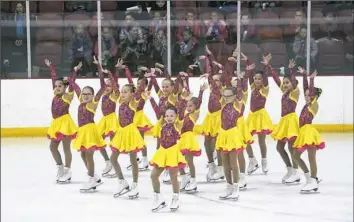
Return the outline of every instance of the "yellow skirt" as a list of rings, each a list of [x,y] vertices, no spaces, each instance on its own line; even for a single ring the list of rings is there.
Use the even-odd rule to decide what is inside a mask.
[[[52,120],[51,124],[48,130],[47,135],[48,138],[57,141],[61,141],[65,136],[69,136],[73,139],[75,138],[78,130],[78,128],[69,113],[58,118]]]
[[[201,128],[195,127],[195,131],[206,136],[216,137],[217,136],[221,126],[221,110],[211,113],[208,112],[201,126]]]
[[[295,112],[286,115],[282,117],[276,127],[272,133],[272,137],[276,140],[284,141],[285,142],[287,141],[296,139],[299,133],[299,123],[298,118]]]
[[[181,149],[182,155],[191,154],[194,156],[200,156],[201,154],[201,150],[195,133],[190,131],[182,134],[180,139],[178,143],[180,145],[178,145]]]
[[[237,126],[243,137],[243,139],[244,143],[248,144],[252,144],[254,141],[254,140],[247,125],[246,124],[243,116],[240,116],[242,117],[238,118],[237,122]]]
[[[322,149],[325,148],[325,143],[322,139],[320,135],[316,129],[311,124],[307,124],[303,126],[302,126],[299,131],[299,134],[293,145],[294,148],[299,150],[301,152],[305,151],[308,148],[314,147],[318,149]]]
[[[103,116],[97,125],[99,133],[105,138],[106,137],[114,136],[119,126],[118,120],[117,116],[115,112],[112,113],[106,116]]]
[[[247,119],[247,124],[250,131],[252,135],[266,134],[267,135],[271,134],[274,127],[271,119],[267,111],[264,108],[254,112],[250,112]]]
[[[154,126],[152,130],[153,136],[153,137],[158,138],[160,137],[160,133],[162,129],[161,124],[161,123],[163,119],[164,118],[160,118]]]
[[[234,127],[228,130],[220,129],[216,142],[216,150],[217,150],[225,152],[238,152],[242,151],[246,148],[246,144],[244,143],[242,134],[238,128],[239,127]]]
[[[145,148],[145,143],[138,130],[134,123],[131,123],[130,125],[123,127],[118,128],[118,129],[113,139],[111,140],[110,145],[112,151],[123,153],[138,152]]]
[[[139,131],[146,132],[153,128],[153,126],[149,119],[143,111],[144,110],[140,110],[135,113],[134,119],[133,121],[135,125],[136,125],[139,130]]]
[[[156,167],[169,169],[174,168],[184,168],[187,162],[186,161],[180,150],[179,144],[178,146],[177,144],[173,146],[168,148],[165,148],[161,146],[159,148],[155,153],[153,157],[150,161],[150,165],[152,166],[156,166]]]
[[[99,134],[97,127],[95,123],[90,123],[80,127],[79,128],[76,139],[73,142],[73,148],[79,151],[94,150],[98,150],[105,147],[106,145],[102,137],[103,136]]]

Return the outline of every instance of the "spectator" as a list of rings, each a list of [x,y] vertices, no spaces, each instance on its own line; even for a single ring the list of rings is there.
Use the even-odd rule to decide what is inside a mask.
[[[151,49],[151,53],[150,57],[151,57],[150,67],[153,67],[156,62],[162,64],[166,67],[167,67],[167,40],[165,32],[165,30],[161,29],[160,28],[154,37]]]
[[[91,12],[93,9],[93,5],[91,1],[66,1],[65,4],[65,11],[70,12],[80,11]]]
[[[241,42],[252,42],[254,41],[256,36],[256,31],[255,26],[251,20],[249,14],[243,14],[241,17]],[[232,24],[229,28],[231,36],[231,40],[233,44],[236,44],[237,42],[237,24]]]
[[[286,28],[285,26],[283,34],[284,36],[284,40],[287,42],[293,42],[296,36],[299,34],[301,25],[305,24],[304,23],[304,18],[305,18],[304,14],[301,10],[297,10],[299,11],[296,11],[294,17],[290,22],[290,23]]]
[[[87,73],[92,72],[91,68],[92,52],[92,44],[89,36],[86,30],[85,29],[83,24],[80,24],[75,27],[73,36],[71,40],[71,46],[69,50],[69,59],[71,60],[72,68],[78,64],[80,62],[84,63],[83,64],[83,68],[79,71],[82,76],[86,76]]]
[[[327,38],[330,39],[334,38],[335,39],[340,40],[344,40],[345,39],[345,35],[344,32],[340,31],[339,28],[336,16],[334,12],[325,12],[325,15],[323,23],[320,24],[320,30],[316,35],[317,39]]]
[[[152,3],[151,6],[151,11],[159,11],[167,13],[166,12],[167,10],[166,1],[156,1]]]
[[[227,35],[228,35],[226,27],[226,23],[224,20],[220,19],[219,20],[219,16],[217,12],[211,12],[210,19],[210,20],[205,21],[205,26],[207,31],[206,31],[205,35],[208,41],[216,41],[225,42],[227,39]]]
[[[181,25],[178,27],[178,31],[177,35],[178,41],[183,41],[183,33],[186,28],[191,30],[194,38],[197,39],[199,38],[200,34],[200,25],[196,22],[195,21],[195,16],[193,12],[187,12],[185,21],[183,21]]]
[[[161,29],[166,30],[167,26],[165,18],[160,14],[163,12],[159,11],[155,11],[154,13],[153,11],[153,18],[150,24],[149,31],[150,35],[154,35]]]
[[[116,59],[118,47],[112,34],[111,28],[105,27],[102,30],[101,46],[102,54],[102,66],[113,72],[113,71],[117,58]],[[98,40],[95,45],[95,55],[98,56]]]
[[[295,38],[295,40],[293,46],[293,51],[295,55],[296,64],[302,67],[306,67],[306,61],[307,55],[306,51],[307,43],[307,31],[306,27],[301,27],[299,33]],[[310,38],[310,57],[311,67],[315,67],[317,52],[318,54],[317,44],[314,38]]]
[[[187,70],[188,66],[194,63],[195,60],[197,55],[198,46],[198,42],[194,39],[192,35],[192,31],[189,29],[185,29],[183,33],[183,41],[178,42],[174,47],[174,52],[173,54],[175,57],[173,62],[175,66],[174,71],[178,72],[181,71]]]

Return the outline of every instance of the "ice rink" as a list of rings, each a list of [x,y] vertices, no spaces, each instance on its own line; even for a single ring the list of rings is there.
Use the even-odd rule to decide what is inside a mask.
[[[322,181],[319,189],[320,193],[304,195],[300,194],[302,184],[289,186],[281,184],[281,179],[285,173],[285,167],[275,148],[275,141],[268,139],[268,153],[269,171],[268,175],[262,175],[260,169],[251,176],[247,177],[248,187],[246,191],[242,191],[238,202],[217,199],[225,186],[225,182],[211,183],[206,183],[205,176],[207,172],[205,155],[195,159],[197,172],[198,190],[197,194],[180,194],[180,210],[172,214],[167,207],[156,213],[151,213],[152,193],[152,188],[150,180],[150,171],[140,172],[139,183],[140,195],[138,199],[130,200],[125,196],[113,199],[113,193],[117,185],[117,178],[103,178],[104,184],[99,187],[97,193],[79,193],[80,186],[86,179],[86,172],[79,153],[73,150],[72,183],[63,185],[55,184],[56,167],[48,146],[49,141],[43,138],[25,139],[1,139],[1,222],[87,222],[110,221],[131,222],[135,221],[144,222],[168,222],[183,221],[204,222],[213,221],[264,222],[273,221],[300,222],[353,221],[353,134],[323,134],[323,138],[326,142],[326,148],[318,153],[318,174]],[[131,172],[124,169],[128,162],[128,156],[122,155],[119,159],[128,183],[132,182]],[[172,196],[171,185],[161,184],[161,192],[169,204]],[[96,152],[95,156],[96,166],[96,172],[100,173],[104,166],[104,161],[100,153]],[[147,137],[149,156],[153,155],[155,148],[155,139]],[[260,154],[258,146],[254,145],[254,149],[258,162],[260,162]],[[199,137],[200,144],[203,145],[203,138]],[[307,160],[307,152],[302,157]]]

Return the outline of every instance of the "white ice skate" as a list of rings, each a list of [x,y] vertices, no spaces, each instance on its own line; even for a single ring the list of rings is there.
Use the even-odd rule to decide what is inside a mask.
[[[190,170],[188,165],[187,164],[184,168],[185,173],[189,175],[190,174]]]
[[[187,185],[184,190],[186,191],[184,192],[191,193],[195,192],[197,191],[197,187],[196,178],[191,178],[189,183]]]
[[[180,190],[183,191],[184,191],[186,187],[189,183],[190,181],[190,177],[186,174],[182,175],[181,175]]]
[[[319,185],[319,180],[316,178],[312,178],[312,176],[301,190],[301,192],[302,194],[317,193]]]
[[[232,194],[229,198],[229,199],[234,200],[238,200],[239,198],[239,188],[240,190],[239,184],[235,183],[233,185],[233,189]]]
[[[111,171],[110,173],[106,174],[106,176],[104,177],[111,178],[116,178],[117,176],[117,174],[116,173]],[[111,174],[111,172],[112,172],[112,173]]]
[[[64,166],[62,165],[57,165],[57,169],[58,167],[57,171],[56,180],[58,183],[60,176],[61,178],[64,174]]]
[[[214,175],[217,171],[216,166],[214,162],[210,163],[209,163],[207,176],[206,177],[207,182],[210,182],[212,177],[212,175]]]
[[[247,185],[246,177],[245,173],[240,173],[239,184],[238,182],[239,186],[240,191],[241,190],[246,189]]]
[[[62,177],[59,178],[58,183],[63,183],[61,184],[68,183],[72,180],[71,179],[72,174],[70,168],[65,167],[64,169],[64,173]]]
[[[248,174],[249,175],[250,175],[256,171],[259,167],[257,160],[253,157],[254,158],[249,158],[249,165],[247,170]]]
[[[148,170],[149,164],[148,158],[146,157],[142,157],[142,158],[139,164],[138,165],[139,171],[144,171]]]
[[[300,181],[300,176],[297,169],[293,168],[292,171],[292,172],[289,178],[288,177],[285,181],[284,180],[285,184],[290,184],[299,183]]]
[[[102,185],[103,183],[100,177],[96,174],[94,174],[94,178],[97,184],[96,183],[96,187]]]
[[[97,182],[96,182],[94,177],[89,177],[89,178],[88,182],[85,182],[80,190],[80,192],[93,192],[95,191],[97,186]]]
[[[126,168],[127,170],[131,170],[132,166],[130,162],[129,164]],[[138,157],[137,159],[138,165],[142,162],[141,161]]]
[[[154,193],[154,200],[152,206],[152,211],[155,212],[156,212],[165,207],[166,207],[166,204],[163,198],[160,193]]]
[[[129,192],[128,191],[128,195],[129,199],[134,199],[138,197],[139,193],[138,184],[134,182],[133,182],[131,186],[131,188]]]
[[[223,167],[221,166],[217,166],[216,171],[216,173],[212,175],[210,179],[212,180],[210,181],[215,181],[224,179],[224,174]]]
[[[122,179],[118,179],[118,185],[117,190],[114,194],[114,198],[116,198],[125,194],[128,192],[129,192],[129,186],[126,180]]]
[[[167,170],[165,170],[163,174],[163,183],[167,184],[171,183],[170,174],[169,176],[169,171]]]
[[[292,167],[287,167],[287,172],[282,179],[282,183],[286,183],[284,182],[291,176],[292,172]]]
[[[110,161],[110,160],[106,161],[105,160],[106,165],[104,169],[102,171],[102,176],[105,177],[109,174],[108,173],[112,170],[112,165]]]
[[[172,199],[170,207],[170,210],[174,212],[174,211],[178,210],[179,206],[179,195],[178,193],[174,193]]]
[[[228,183],[226,184],[226,188],[223,192],[219,197],[220,199],[224,200],[230,198],[233,192],[233,185],[232,185]]]
[[[263,173],[266,174],[268,173],[268,168],[267,159],[266,158],[262,158],[261,162],[262,168]]]

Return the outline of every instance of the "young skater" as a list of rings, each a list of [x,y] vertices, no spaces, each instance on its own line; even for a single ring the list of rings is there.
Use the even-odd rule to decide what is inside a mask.
[[[170,175],[172,186],[173,192],[173,196],[170,208],[173,211],[179,209],[179,194],[178,169],[184,168],[186,164],[186,161],[182,154],[179,146],[177,142],[180,137],[180,130],[181,124],[176,122],[177,116],[177,108],[170,106],[165,110],[164,119],[158,123],[161,124],[161,131],[159,136],[160,140],[160,146],[157,150],[153,157],[150,161],[150,165],[154,167],[152,171],[151,176],[152,184],[154,192],[154,200],[153,202],[152,211],[156,211],[166,206],[165,202],[163,198],[160,193],[160,186],[159,177],[166,168]],[[153,98],[149,98],[157,115],[158,115],[160,110]]]
[[[205,82],[200,88],[198,99],[197,97],[191,97],[188,101],[186,107],[186,113],[183,118],[183,121],[179,122],[182,124],[181,133],[181,137],[179,141],[179,145],[181,149],[182,154],[184,155],[189,167],[190,173],[190,178],[186,173],[184,169],[180,169],[180,173],[182,180],[180,186],[180,190],[188,192],[195,191],[197,190],[196,178],[196,172],[193,160],[195,156],[201,156],[201,150],[194,131],[193,132],[194,126],[198,119],[200,111],[200,107],[202,103],[203,92],[207,89],[208,86]],[[178,115],[181,117],[181,114]]]
[[[237,200],[239,196],[239,177],[238,156],[239,152],[241,152],[246,148],[241,131],[237,128],[237,121],[240,116],[242,105],[237,98],[238,94],[235,87],[228,87],[223,90],[223,101],[221,113],[221,128],[218,135],[216,143],[216,149],[221,151],[222,155],[222,159],[225,177],[227,182],[227,186],[225,190],[219,197],[221,199],[229,199],[229,198]]]
[[[299,132],[299,123],[298,118],[296,112],[296,107],[298,102],[300,91],[299,93],[298,82],[295,77],[295,73],[294,69],[295,65],[295,61],[291,59],[289,62],[289,73],[283,77],[283,81],[281,81],[277,73],[273,70],[269,64],[269,62],[271,59],[271,54],[270,54],[264,58],[263,62],[266,67],[267,73],[271,73],[275,82],[281,90],[283,94],[281,100],[281,118],[276,127],[272,133],[272,137],[277,141],[277,150],[279,153],[287,168],[287,174],[282,178],[282,182],[288,184],[294,183],[300,181],[300,177],[298,173],[298,164],[294,161],[293,156],[293,144]],[[287,142],[288,146],[292,161],[290,159],[287,153],[284,148]]]
[[[101,88],[105,88],[102,98],[101,108],[103,116],[99,122],[97,127],[100,134],[104,139],[108,137],[112,140],[117,130],[119,125],[117,116],[115,112],[118,98],[119,92],[115,92],[112,87],[112,83],[111,80],[115,81],[116,84],[118,77],[117,73],[113,78],[110,78],[104,81],[103,71],[101,66],[98,62],[95,56],[93,58],[93,63],[97,65],[100,81]],[[107,153],[106,149],[100,149],[100,152],[104,159],[106,163],[106,167],[102,170],[102,176],[107,176],[112,169],[112,165]],[[107,73],[107,71],[104,72]]]
[[[251,90],[250,109],[249,114],[247,118],[247,125],[252,136],[257,134],[262,159],[261,162],[262,170],[265,175],[268,172],[267,155],[266,136],[272,133],[273,128],[273,124],[271,119],[265,107],[265,106],[269,92],[268,77],[263,71],[254,72],[255,64],[250,61],[242,52],[241,54],[242,58],[241,60],[246,62],[248,68],[247,73]],[[258,163],[254,155],[253,150],[251,144],[248,144],[246,149],[249,159],[249,165],[247,171],[250,176],[254,172],[259,168]]]
[[[53,66],[49,60],[45,58],[45,64],[49,67],[51,72],[52,84],[54,95],[52,102],[51,110],[53,119],[47,133],[47,136],[50,140],[50,150],[55,161],[57,165],[58,170],[57,172],[56,181],[61,183],[66,182],[71,180],[71,169],[72,155],[70,147],[71,140],[75,137],[78,129],[72,118],[69,113],[70,104],[74,96],[74,90],[72,85],[70,85],[68,81],[63,78],[57,78],[55,70]],[[62,140],[65,158],[65,167],[64,167],[61,156],[60,152],[58,150],[59,145]],[[73,73],[81,68],[81,63],[73,69]]]
[[[86,191],[95,190],[97,186],[101,184],[101,180],[98,175],[94,174],[94,151],[99,150],[105,147],[106,145],[104,141],[97,128],[97,126],[94,121],[94,118],[97,107],[101,97],[105,90],[103,86],[94,97],[94,89],[89,86],[84,87],[81,92],[80,87],[75,83],[76,75],[74,74],[72,79],[70,79],[70,84],[72,84],[80,102],[78,109],[78,122],[79,128],[76,139],[73,142],[73,146],[76,150],[81,152],[81,156],[86,167],[88,171],[89,181],[84,183],[80,191],[84,192]]]
[[[294,149],[294,160],[297,161],[301,169],[304,171],[306,179],[306,184],[301,190],[302,193],[305,193],[318,190],[319,179],[317,177],[317,171],[316,150],[325,148],[325,143],[322,139],[318,132],[311,123],[315,115],[317,114],[319,106],[317,101],[321,94],[322,90],[318,88],[314,87],[314,79],[317,74],[316,69],[310,76],[310,87],[308,84],[307,76],[305,70],[299,67],[299,71],[303,76],[303,84],[306,104],[302,110],[299,118],[300,126],[299,134],[293,145]],[[301,159],[301,155],[306,149],[308,153],[309,164],[310,162],[311,175],[304,161],[300,161]]]
[[[119,111],[119,127],[116,134],[112,140],[110,144],[112,151],[111,157],[111,161],[118,177],[118,185],[117,190],[114,194],[114,197],[117,197],[129,192],[128,197],[130,198],[134,198],[138,197],[139,193],[138,186],[138,176],[139,172],[137,158],[137,153],[143,149],[146,145],[137,128],[133,121],[141,96],[145,88],[144,79],[142,83],[137,91],[134,85],[128,84],[123,87],[121,91],[119,102],[120,102]],[[132,167],[133,182],[130,188],[127,182],[124,178],[120,165],[118,162],[118,158],[121,153],[129,154]],[[112,87],[117,88],[117,84]]]

